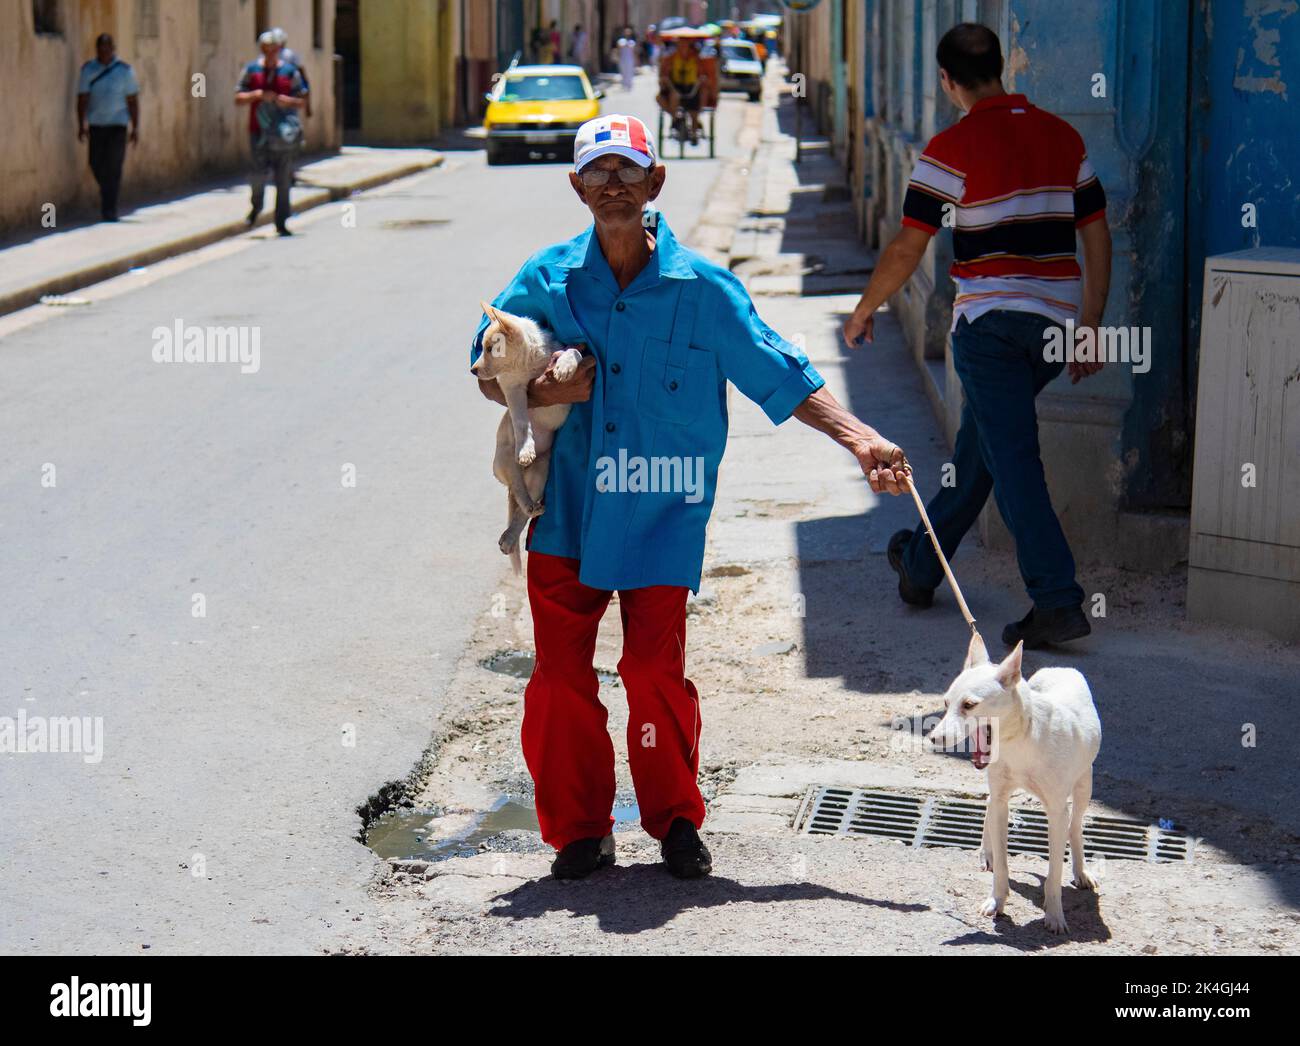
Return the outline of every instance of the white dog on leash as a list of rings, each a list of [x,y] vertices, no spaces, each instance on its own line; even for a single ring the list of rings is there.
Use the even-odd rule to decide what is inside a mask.
[[[932,743],[947,748],[973,737],[972,759],[977,769],[987,768],[989,792],[981,848],[982,868],[994,872],[993,894],[981,907],[981,915],[995,917],[1002,913],[1009,893],[1007,842],[1010,795],[1021,788],[1040,798],[1048,820],[1049,864],[1045,886],[1044,907],[1046,927],[1053,933],[1069,932],[1062,909],[1061,890],[1065,844],[1068,830],[1075,887],[1096,890],[1098,883],[1085,867],[1082,827],[1092,788],[1092,766],[1100,747],[1101,727],[1087,682],[1076,669],[1043,668],[1026,681],[1021,674],[1023,644],[1019,644],[1001,664],[992,664],[979,634],[973,635],[964,668],[945,694],[946,713],[929,736]]]

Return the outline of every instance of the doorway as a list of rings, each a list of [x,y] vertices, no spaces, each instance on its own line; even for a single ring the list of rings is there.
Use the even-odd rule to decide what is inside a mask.
[[[361,83],[360,0],[336,0],[335,25],[335,52],[341,58],[342,70],[341,78],[343,127],[345,133],[360,131],[362,122]]]

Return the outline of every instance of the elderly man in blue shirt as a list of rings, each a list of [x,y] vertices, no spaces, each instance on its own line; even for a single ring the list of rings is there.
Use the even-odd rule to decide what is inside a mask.
[[[739,279],[680,245],[665,220],[644,209],[662,190],[666,174],[645,124],[631,116],[609,115],[589,122],[578,131],[571,184],[595,222],[572,240],[545,248],[530,258],[493,306],[537,320],[564,343],[590,348],[577,376],[562,384],[549,371],[530,386],[530,406],[572,402],[574,406],[555,438],[542,515],[529,527],[527,581],[535,633],[536,665],[526,691],[522,741],[543,838],[559,852],[551,868],[557,878],[579,878],[613,862],[614,753],[593,665],[597,628],[615,590],[625,631],[620,671],[629,704],[628,755],[644,829],[658,840],[667,869],[682,879],[709,874],[712,859],[697,833],[706,812],[698,784],[700,696],[683,671],[687,592],[699,588],[708,520],[727,433],[726,385],[729,380],[778,424],[792,416],[825,433],[855,455],[873,491],[898,494],[907,470],[903,452],[837,403],[803,353],[760,319]],[[502,404],[505,399],[495,380],[479,381],[485,397]],[[471,363],[479,357],[486,316],[471,346]]]
[[[113,38],[105,32],[96,39],[96,57],[84,63],[80,69],[77,94],[78,138],[83,142],[89,137],[89,163],[101,193],[101,215],[104,221],[116,223],[122,171],[128,142],[137,145],[139,122],[139,84],[131,66],[116,56]]]

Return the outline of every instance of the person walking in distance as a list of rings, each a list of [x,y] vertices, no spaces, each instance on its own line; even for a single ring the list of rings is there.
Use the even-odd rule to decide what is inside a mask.
[[[951,558],[991,493],[1014,539],[1020,573],[1033,605],[1024,619],[1007,625],[1001,637],[1009,647],[1022,640],[1030,648],[1082,638],[1091,631],[1070,548],[1051,503],[1039,450],[1035,397],[1066,365],[1048,358],[1047,339],[1059,337],[1067,320],[1093,330],[1101,321],[1109,289],[1111,257],[1105,195],[1078,132],[1065,121],[1032,105],[1023,94],[1008,94],[1001,83],[1003,60],[998,36],[980,24],[959,24],[943,36],[936,51],[942,89],[965,117],[932,139],[917,162],[904,199],[902,228],[883,253],[869,285],[842,332],[850,347],[872,338],[874,312],[909,281],[934,234],[944,225],[954,226],[952,275],[956,284],[951,342],[953,362],[965,396],[953,457],[955,487],[942,487],[927,508],[944,554]],[[924,528],[896,532],[888,546],[888,561],[898,575],[900,599],[927,608],[944,574]],[[1101,362],[1070,362],[1070,378],[1076,383],[1101,369]],[[1076,234],[1084,250],[1086,281],[1076,258]]]
[[[586,67],[589,51],[589,37],[587,31],[579,24],[574,30],[571,42],[570,56],[574,64]]]
[[[100,190],[102,219],[107,222],[118,222],[118,205],[124,161],[128,144],[137,145],[139,125],[139,85],[132,67],[116,57],[113,37],[105,32],[96,39],[96,57],[84,63],[80,70],[77,96],[78,140],[89,141],[89,164]]]
[[[246,66],[236,89],[235,104],[250,106],[249,128],[252,162],[250,178],[251,208],[247,221],[250,226],[255,224],[262,210],[268,169],[273,173],[276,189],[275,225],[281,236],[289,236],[287,221],[291,213],[290,191],[292,186],[294,162],[303,142],[302,122],[298,114],[305,107],[306,89],[300,69],[283,57],[284,33],[278,30],[268,30],[258,39],[262,55]]]
[[[618,66],[624,91],[629,91],[633,89],[637,66],[637,52],[639,45],[631,26],[628,26],[616,42],[616,47],[618,59]]]

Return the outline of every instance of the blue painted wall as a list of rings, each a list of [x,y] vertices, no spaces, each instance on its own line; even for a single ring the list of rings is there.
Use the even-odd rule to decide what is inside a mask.
[[[1300,247],[1300,17],[1300,5],[1292,0],[1212,0],[1192,25],[1190,91],[1192,99],[1188,154],[1187,267],[1189,340],[1193,348],[1188,367],[1188,386],[1195,388],[1204,261],[1207,256],[1258,246]],[[1242,206],[1247,203],[1255,204],[1257,225],[1254,229],[1242,225]]]
[[[1218,0],[1209,5],[1210,18],[1198,20],[1196,41],[1197,99],[1193,129],[1199,203],[1205,205],[1201,251],[1212,254],[1258,246],[1300,246],[1300,4],[1293,0]],[[1241,205],[1253,202],[1258,209],[1258,228],[1243,228]]]

